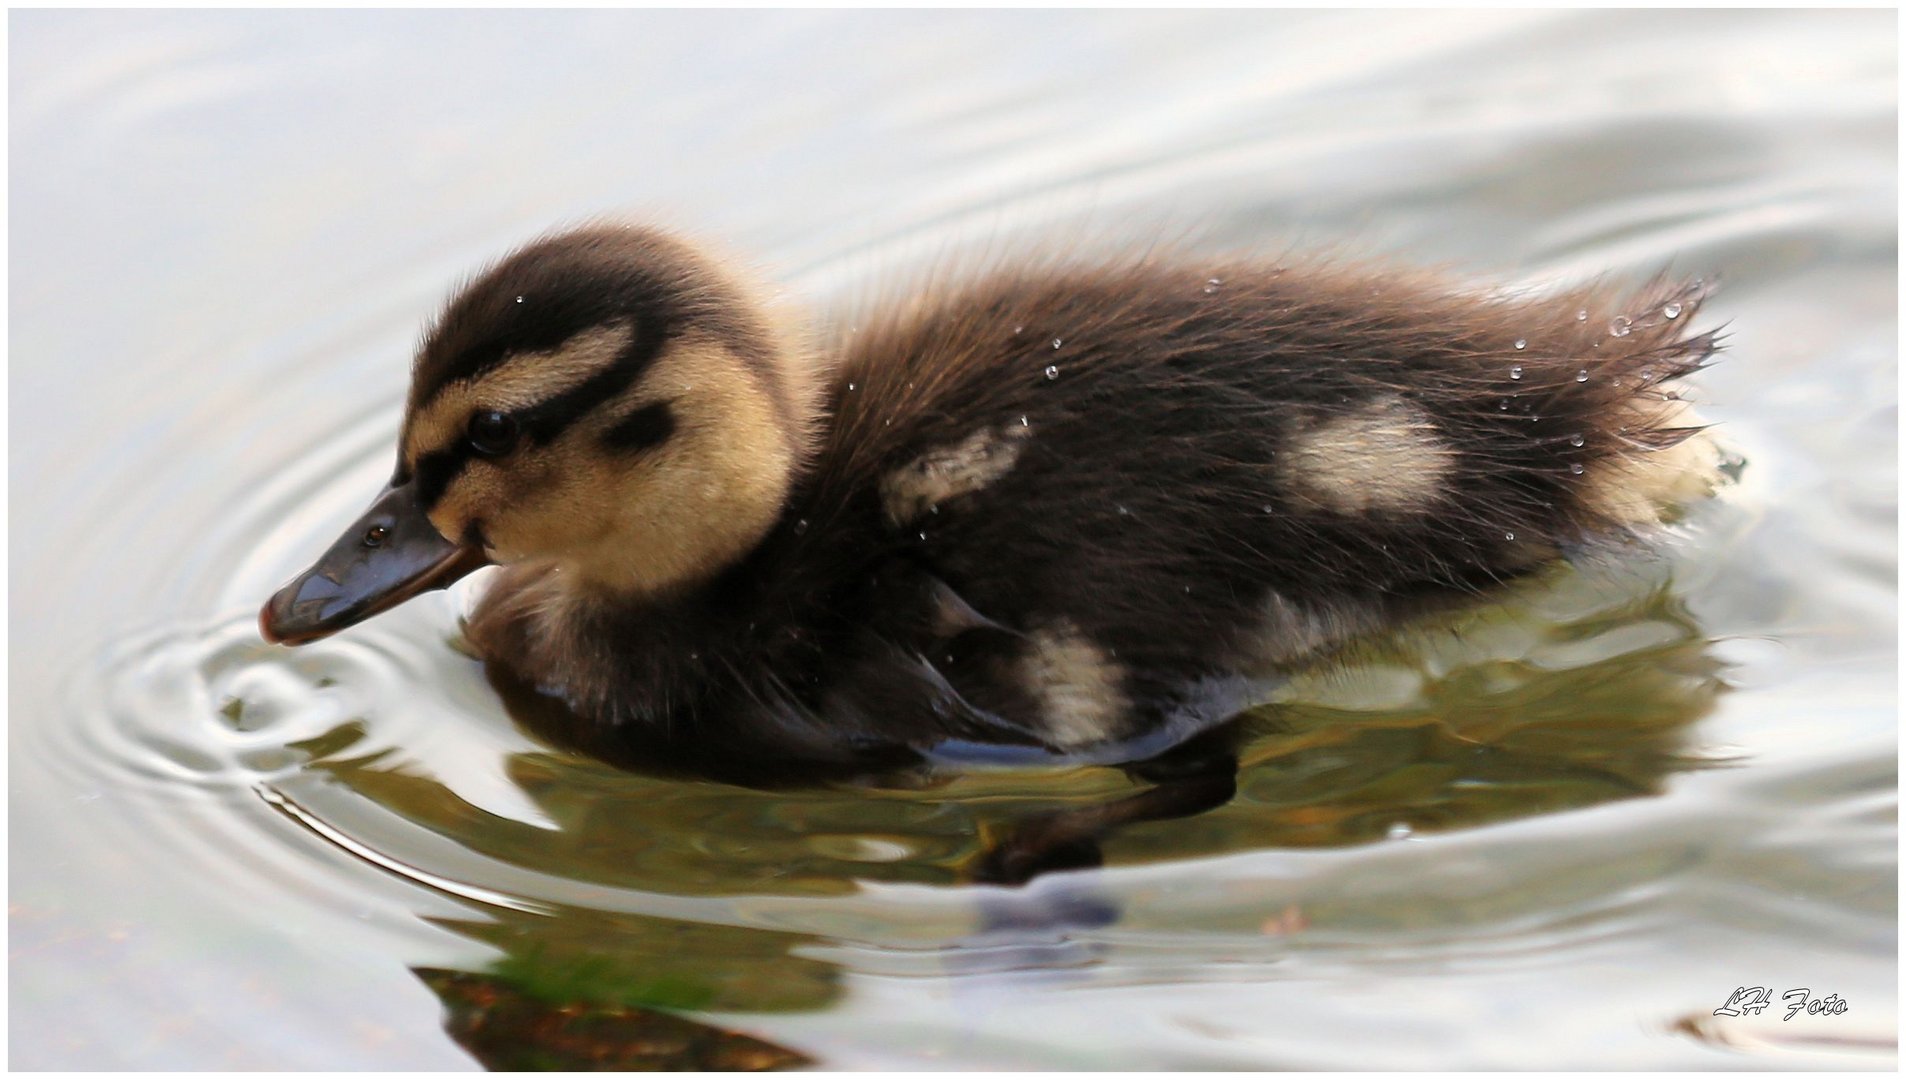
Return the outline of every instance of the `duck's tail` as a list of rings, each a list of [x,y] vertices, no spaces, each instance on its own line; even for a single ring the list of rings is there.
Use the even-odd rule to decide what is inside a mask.
[[[1598,327],[1588,344],[1589,360],[1571,376],[1565,368],[1553,378],[1599,381],[1600,407],[1582,415],[1594,421],[1594,435],[1605,450],[1588,460],[1576,494],[1577,522],[1589,533],[1657,526],[1681,508],[1710,495],[1738,474],[1744,460],[1727,449],[1686,398],[1684,378],[1707,366],[1721,349],[1725,338],[1720,328],[1690,333],[1690,324],[1713,289],[1701,279],[1678,283],[1658,278],[1632,295],[1613,315],[1579,307],[1576,321]]]

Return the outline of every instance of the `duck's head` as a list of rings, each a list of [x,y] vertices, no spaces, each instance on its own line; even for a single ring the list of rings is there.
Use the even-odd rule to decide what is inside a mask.
[[[812,421],[814,380],[805,356],[783,324],[732,274],[681,242],[644,228],[596,227],[539,241],[513,254],[458,292],[427,336],[416,358],[393,479],[368,510],[314,565],[270,598],[260,617],[268,640],[296,644],[323,637],[489,563],[548,562],[578,588],[623,595],[654,594],[710,575],[751,549],[775,523],[805,450]]]

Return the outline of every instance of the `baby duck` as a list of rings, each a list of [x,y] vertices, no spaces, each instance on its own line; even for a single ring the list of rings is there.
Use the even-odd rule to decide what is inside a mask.
[[[1632,534],[1711,486],[1723,461],[1671,388],[1717,351],[1716,333],[1691,331],[1704,288],[1660,280],[1628,295],[1599,285],[1540,295],[1478,292],[1426,273],[1323,263],[1285,266],[1164,256],[1001,267],[863,319],[817,350],[737,275],[680,239],[647,228],[599,226],[542,239],[506,257],[454,296],[417,353],[390,486],[327,553],[266,603],[260,629],[273,642],[308,643],[493,562],[502,568],[467,619],[467,638],[495,673],[565,704],[546,736],[613,761],[660,742],[691,743],[711,758],[830,763],[890,752],[1133,761],[1156,754],[1250,705],[1268,677],[1342,641],[1532,572],[1582,542]]]

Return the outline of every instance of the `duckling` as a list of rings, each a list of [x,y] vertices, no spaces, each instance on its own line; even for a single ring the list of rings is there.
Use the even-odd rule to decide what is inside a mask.
[[[708,760],[844,763],[882,754],[1132,762],[1160,754],[1250,705],[1271,678],[1339,644],[1533,572],[1580,545],[1638,534],[1715,483],[1723,456],[1672,388],[1719,349],[1717,334],[1690,329],[1707,290],[1662,279],[1627,294],[1600,284],[1540,295],[1479,291],[1428,272],[1321,261],[1287,265],[1154,254],[1095,262],[1051,260],[998,267],[854,321],[821,347],[726,263],[658,229],[603,224],[547,237],[514,252],[460,289],[428,332],[415,359],[392,479],[361,520],[263,607],[262,635],[288,645],[316,640],[490,563],[501,566],[467,619],[466,636],[494,674],[560,703],[560,719],[536,725],[558,743],[622,763],[664,744],[693,747]]]

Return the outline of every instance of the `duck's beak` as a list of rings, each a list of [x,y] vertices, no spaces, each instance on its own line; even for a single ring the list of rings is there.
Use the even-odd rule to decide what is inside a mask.
[[[295,645],[319,639],[382,612],[421,592],[445,587],[489,562],[480,545],[452,543],[437,532],[419,504],[412,483],[388,487],[354,525],[309,569],[279,590],[260,611],[260,630],[266,641]]]

